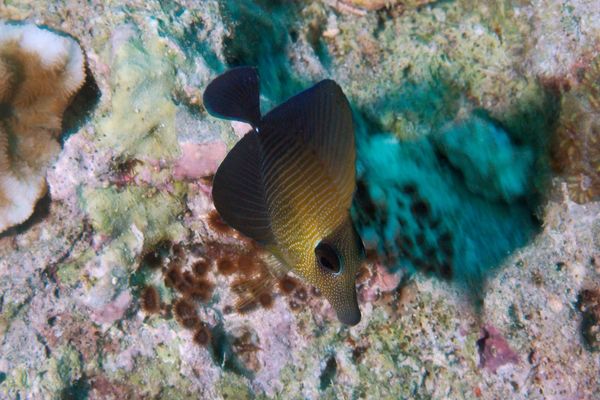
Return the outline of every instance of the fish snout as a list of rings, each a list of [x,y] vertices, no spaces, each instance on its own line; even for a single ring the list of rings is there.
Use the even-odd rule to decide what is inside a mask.
[[[353,326],[359,323],[361,319],[361,313],[358,304],[356,294],[354,291],[353,295],[349,301],[346,301],[336,307],[334,307],[339,321],[347,325]]]

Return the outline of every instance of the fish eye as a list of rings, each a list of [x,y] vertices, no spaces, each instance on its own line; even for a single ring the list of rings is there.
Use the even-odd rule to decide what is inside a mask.
[[[328,272],[336,274],[340,273],[342,269],[341,261],[338,255],[336,250],[329,244],[324,242],[320,242],[315,249],[315,253],[317,261],[320,267]]]

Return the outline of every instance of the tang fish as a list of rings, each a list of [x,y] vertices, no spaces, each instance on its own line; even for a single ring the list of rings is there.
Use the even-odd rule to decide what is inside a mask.
[[[280,261],[284,273],[290,270],[319,289],[335,310],[340,321],[349,325],[357,324],[361,317],[357,301],[355,282],[358,269],[365,258],[362,242],[351,220],[349,211],[355,187],[355,150],[353,120],[349,103],[341,89],[333,80],[324,80],[291,98],[262,117],[259,102],[259,77],[256,68],[240,67],[230,70],[214,79],[207,87],[203,95],[204,105],[209,113],[218,117],[246,122],[252,127],[227,155],[214,176],[212,194],[216,209],[227,224],[260,243]]]

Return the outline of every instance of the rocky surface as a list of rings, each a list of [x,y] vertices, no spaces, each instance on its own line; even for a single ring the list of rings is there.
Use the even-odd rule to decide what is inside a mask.
[[[553,398],[592,399],[600,392],[598,340],[598,286],[600,279],[600,203],[583,178],[574,185],[569,167],[577,153],[550,159],[554,132],[577,131],[568,140],[589,142],[598,123],[596,74],[600,5],[597,1],[496,2],[473,7],[474,2],[328,1],[273,4],[263,1],[131,1],[124,5],[118,2],[78,1],[45,3],[31,0],[2,3],[0,18],[46,25],[77,37],[87,56],[89,79],[66,115],[61,152],[47,173],[49,197],[42,201],[29,221],[0,235],[0,397],[9,399],[236,398],[390,398]],[[507,250],[492,267],[480,270],[476,284],[455,278],[474,263],[461,259],[471,231],[456,228],[452,279],[380,251],[359,278],[359,300],[364,319],[354,328],[341,327],[326,302],[312,289],[292,279],[281,282],[249,309],[235,308],[244,283],[264,273],[264,252],[220,223],[210,200],[210,176],[244,129],[209,117],[202,106],[202,90],[211,78],[229,66],[247,63],[259,66],[263,88],[263,110],[322,77],[331,77],[340,83],[354,107],[357,123],[359,170],[376,208],[370,214],[355,210],[370,248],[385,249],[386,232],[367,235],[370,226],[393,226],[375,187],[386,187],[384,177],[375,185],[366,172],[379,158],[370,150],[377,134],[379,146],[426,141],[425,147],[400,147],[417,169],[432,163],[424,156],[448,152],[436,163],[466,170],[467,190],[491,204],[512,202],[535,216],[532,225],[513,225],[513,233],[488,228],[487,245]],[[453,175],[442,167],[420,175],[431,179],[416,184],[422,197],[433,204],[434,180]],[[489,124],[485,131],[469,130],[482,145],[501,149],[482,156],[476,145],[461,145],[459,130]],[[457,205],[446,227],[478,219],[472,195],[460,197],[472,216],[461,220]],[[540,105],[552,104],[555,117],[534,126],[526,114],[546,115]],[[574,107],[586,122],[582,129],[560,112]],[[498,242],[507,236],[525,238],[523,246]],[[506,159],[530,151],[530,158],[514,165]],[[597,167],[597,160],[585,154],[586,173]]]

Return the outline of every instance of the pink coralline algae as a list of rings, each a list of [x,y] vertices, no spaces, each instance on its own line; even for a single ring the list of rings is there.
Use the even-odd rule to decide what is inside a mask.
[[[402,276],[400,273],[390,273],[381,263],[377,262],[371,270],[371,275],[368,279],[368,285],[361,286],[361,290],[359,292],[359,297],[362,302],[373,302],[379,299],[382,293],[392,292],[399,286]]]
[[[485,325],[481,331],[482,336],[477,342],[480,358],[480,368],[484,368],[487,369],[495,374],[498,368],[509,363],[518,364],[519,362],[519,356],[510,347],[506,340],[496,328],[490,325]]]
[[[97,323],[102,324],[111,324],[120,319],[124,316],[125,312],[131,303],[132,297],[129,291],[125,291],[117,296],[117,298],[110,303],[99,309],[93,310],[92,315],[92,320]]]
[[[181,143],[182,156],[176,163],[174,169],[174,177],[177,179],[196,179],[212,175],[214,174],[218,166],[224,158],[227,152],[226,144],[221,141],[215,141],[213,142],[200,144],[196,143]]]

